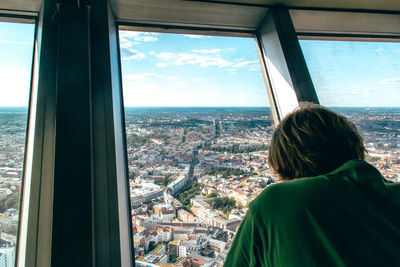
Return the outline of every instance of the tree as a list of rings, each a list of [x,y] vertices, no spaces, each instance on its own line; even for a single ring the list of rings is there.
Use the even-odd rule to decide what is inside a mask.
[[[185,206],[187,207],[190,206],[190,200],[194,198],[196,195],[200,194],[204,186],[204,184],[196,183],[194,183],[190,188],[180,193],[176,196],[179,201]]]
[[[153,250],[157,247],[157,243],[153,241],[150,241],[149,244],[148,251],[152,251]]]
[[[172,249],[169,254],[169,258],[168,256],[170,262],[173,263],[175,263],[178,257],[175,250],[173,249]]]
[[[164,186],[166,186],[171,182],[171,178],[172,174],[168,173],[169,174],[166,174],[163,182]]]
[[[1,200],[0,201],[0,212],[3,212],[8,209],[13,208],[18,209],[19,204],[20,194],[18,191],[17,193],[15,193],[9,197],[5,198]]]
[[[253,146],[241,147],[241,145],[237,144],[235,144],[231,146],[219,146],[210,148],[210,150],[216,151],[218,152],[222,152],[239,153],[248,153],[258,151],[264,151],[268,150],[268,145],[266,144],[257,145]]]
[[[221,174],[225,177],[229,177],[233,175],[236,176],[242,175],[246,174],[246,172],[240,169],[236,168],[216,167],[218,168],[212,168],[209,172],[210,175],[214,175],[215,176],[219,174]]]
[[[236,206],[236,202],[233,198],[225,197],[216,197],[212,202],[212,207],[217,210],[219,210],[225,213],[226,214],[230,213],[232,209]]]
[[[5,226],[3,231],[6,233],[16,236],[17,234],[17,225],[15,224],[10,224],[12,225],[7,225]]]
[[[216,194],[218,193],[213,192],[209,194],[208,193],[207,198],[211,198],[219,196]]]

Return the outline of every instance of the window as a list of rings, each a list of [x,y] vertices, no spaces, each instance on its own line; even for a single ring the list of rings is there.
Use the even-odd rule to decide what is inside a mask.
[[[367,160],[377,167],[387,179],[400,182],[400,59],[400,43],[369,42],[300,40],[300,43],[321,104],[327,106],[344,115],[354,122],[363,135],[368,153]]]
[[[175,263],[189,261],[223,263],[236,231],[247,210],[248,204],[274,179],[268,172],[266,160],[268,145],[273,129],[266,89],[263,80],[254,40],[250,38],[242,38],[122,31],[120,37],[125,115],[129,167],[130,191],[136,261],[138,266],[159,262]]]
[[[27,122],[32,60],[34,31],[35,25],[31,24],[13,23],[0,22],[0,27],[0,234],[0,266],[13,266],[15,259],[15,248],[17,240],[18,226],[20,206],[21,184],[23,169]]]

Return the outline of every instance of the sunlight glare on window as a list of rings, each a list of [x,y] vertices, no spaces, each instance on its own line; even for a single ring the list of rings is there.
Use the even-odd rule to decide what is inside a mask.
[[[385,178],[393,181],[400,182],[400,49],[400,43],[369,42],[327,41],[301,40],[300,43],[312,78],[321,104],[327,106],[349,118],[363,134],[366,147],[368,151],[367,160],[379,169]]]
[[[15,249],[17,240],[18,228],[18,223],[20,216],[20,208],[21,182],[23,172],[24,156],[26,137],[27,118],[31,73],[31,68],[33,52],[33,39],[35,26],[32,24],[10,23],[0,22],[0,29],[0,137],[0,266],[14,266],[15,256]]]

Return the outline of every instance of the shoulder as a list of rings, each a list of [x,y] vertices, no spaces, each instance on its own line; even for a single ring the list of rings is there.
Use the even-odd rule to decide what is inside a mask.
[[[293,197],[300,198],[308,198],[312,193],[316,193],[329,188],[332,183],[330,177],[323,175],[325,176],[320,176],[304,178],[300,178],[288,181],[286,181],[270,185],[251,203],[254,205],[258,205],[266,201],[273,201],[286,200],[293,199]]]
[[[337,190],[343,190],[344,188],[359,182],[359,180],[365,181],[366,179],[370,184],[369,177],[376,179],[381,177],[380,173],[373,166],[362,160],[352,160],[347,162],[332,172],[313,177],[298,178],[291,180],[278,183],[269,186],[252,202],[252,206],[266,205],[268,203],[274,203],[274,205],[284,202],[286,203],[302,201],[303,203],[311,199],[312,201],[316,197],[338,193]]]
[[[315,205],[316,202],[330,201],[331,195],[339,191],[341,186],[339,179],[336,179],[335,175],[325,175],[316,177],[300,178],[271,185],[264,190],[255,200],[250,203],[250,211],[253,214],[261,217],[268,214],[269,221],[275,214],[277,216],[282,215],[286,217],[289,216],[295,216],[311,206]]]

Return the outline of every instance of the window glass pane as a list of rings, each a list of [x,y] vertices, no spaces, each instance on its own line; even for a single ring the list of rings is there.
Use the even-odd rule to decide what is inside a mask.
[[[400,43],[329,41],[300,40],[300,43],[321,104],[332,108],[336,111],[345,115],[353,121],[362,133],[369,153],[367,159],[379,169],[387,179],[400,182],[400,47]]]
[[[134,226],[134,241],[137,265],[164,262],[176,265],[186,261],[217,263],[222,264],[233,239],[237,228],[246,212],[248,203],[258,195],[272,179],[267,170],[266,158],[269,142],[273,129],[267,97],[254,40],[247,38],[219,37],[192,35],[164,34],[121,31],[120,38],[126,127],[130,183],[130,193]]]
[[[0,266],[14,266],[15,256],[15,249],[17,238],[19,215],[20,208],[21,182],[23,170],[25,142],[26,134],[28,105],[30,85],[32,56],[33,50],[34,25],[30,24],[10,23],[0,22],[0,235]]]

